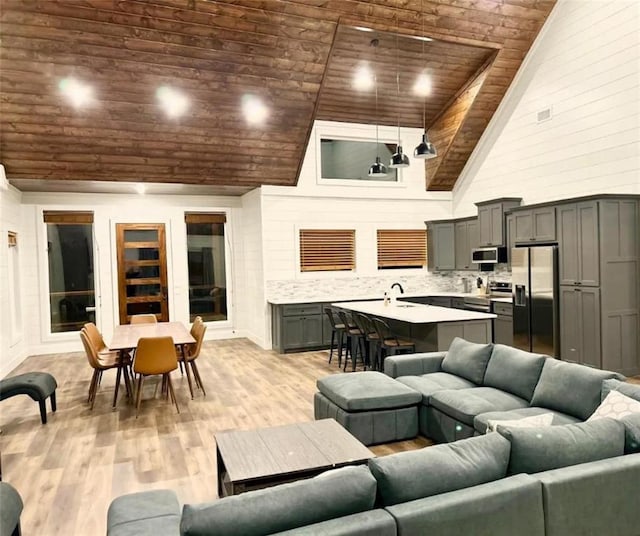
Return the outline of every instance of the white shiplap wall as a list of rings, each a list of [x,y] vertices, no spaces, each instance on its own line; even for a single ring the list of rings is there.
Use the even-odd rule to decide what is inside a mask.
[[[22,288],[27,284],[32,283],[30,271],[24,267],[28,262],[28,240],[21,221],[21,212],[20,207],[21,195],[19,191],[5,183],[3,176],[0,176],[0,315],[0,379],[9,372],[26,357],[26,348],[24,334],[24,315],[16,322],[12,322],[10,318],[12,312],[10,306],[10,286],[14,284],[9,278],[9,249],[7,245],[7,234],[9,230],[18,233],[18,255],[20,288],[15,289],[22,304]],[[12,330],[12,324],[16,325],[16,330]]]
[[[519,196],[527,204],[596,193],[640,193],[640,3],[636,0],[560,0],[526,60],[522,68],[464,171],[454,191],[454,216],[475,215],[474,202],[504,196]],[[537,111],[552,107],[552,119],[538,124]]]

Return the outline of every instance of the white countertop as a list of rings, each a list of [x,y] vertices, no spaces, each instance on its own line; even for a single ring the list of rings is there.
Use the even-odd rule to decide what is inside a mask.
[[[366,296],[329,296],[322,298],[304,298],[298,299],[285,297],[268,299],[267,302],[274,305],[312,303],[328,303],[338,301],[373,300],[380,300],[384,297],[377,294]],[[475,292],[470,293],[456,292],[436,292],[406,293],[397,296],[405,299],[414,297],[446,297],[459,298],[485,296],[484,294],[479,294]],[[491,301],[510,303],[512,302],[512,297],[490,297]]]
[[[480,312],[404,302],[397,302],[393,304],[385,305],[382,299],[373,301],[335,302],[330,305],[379,317],[415,324],[424,324],[448,322],[456,322],[476,320],[484,320],[498,318],[495,314],[484,313]]]

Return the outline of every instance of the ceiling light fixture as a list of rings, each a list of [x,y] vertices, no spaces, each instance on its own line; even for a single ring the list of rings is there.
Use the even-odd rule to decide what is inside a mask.
[[[423,94],[423,133],[421,142],[414,150],[414,157],[420,159],[431,159],[437,157],[437,151],[435,147],[428,139],[426,124],[426,98],[427,94]],[[424,27],[424,0],[421,0],[422,30],[423,36],[425,32]],[[423,39],[422,46],[422,61],[425,65],[425,52],[424,45],[425,41]],[[428,79],[430,93],[431,81]]]
[[[373,32],[374,30],[370,28],[361,26],[355,26],[354,29],[364,32]]]
[[[397,18],[396,41],[396,77],[397,101],[396,105],[397,109],[397,118],[398,142],[396,152],[391,157],[389,167],[394,169],[399,168],[407,168],[410,164],[409,159],[407,155],[403,153],[403,149],[401,144],[400,127],[400,99],[399,66],[399,43],[398,39],[399,23],[399,17]]]
[[[93,90],[90,86],[71,77],[63,78],[59,83],[59,87],[64,96],[65,96],[74,107],[79,108],[83,107],[89,104],[93,101]]]
[[[189,101],[185,95],[179,91],[167,86],[160,86],[156,92],[156,95],[167,115],[171,118],[175,118],[179,117],[185,113],[189,106]]]
[[[264,123],[269,114],[269,108],[263,103],[261,99],[253,95],[248,95],[242,96],[242,110],[247,122],[252,125],[258,125]]]
[[[368,176],[372,178],[385,178],[387,175],[387,170],[385,165],[381,163],[378,148],[379,150],[379,138],[378,115],[378,88],[377,75],[374,73],[375,95],[375,108],[376,130],[376,156],[374,164],[371,165],[368,172]],[[374,47],[374,64],[377,57],[377,48],[379,44],[379,39],[371,39],[370,46]]]
[[[146,185],[142,183],[138,183],[135,185],[135,189],[138,194],[143,195],[146,193]]]
[[[373,74],[368,64],[369,63],[364,63],[356,70],[353,81],[353,86],[356,90],[363,91],[367,91],[373,88],[374,82],[373,78]]]
[[[424,97],[430,95],[431,91],[431,77],[424,71],[416,80],[413,87],[413,90],[416,95]]]

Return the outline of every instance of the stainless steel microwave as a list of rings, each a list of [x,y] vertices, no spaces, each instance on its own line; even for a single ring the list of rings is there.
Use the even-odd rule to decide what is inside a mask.
[[[472,250],[472,263],[487,263],[489,264],[502,263],[507,263],[507,251],[506,247],[501,246],[499,247],[495,247],[477,248]]]

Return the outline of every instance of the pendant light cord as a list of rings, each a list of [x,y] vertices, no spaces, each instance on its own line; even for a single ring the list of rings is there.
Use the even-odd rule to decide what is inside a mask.
[[[375,104],[376,138],[376,158],[379,158],[379,142],[378,109],[378,87],[377,70],[377,66],[376,64],[374,73],[375,97]],[[377,62],[377,49],[379,42],[377,38],[375,38],[370,43],[374,48],[374,66]]]
[[[425,77],[426,75],[426,68],[424,67],[425,63],[425,28],[424,5],[424,0],[421,0],[421,11],[422,33],[422,55],[423,67],[425,70]],[[423,95],[423,129],[426,134],[426,90]]]
[[[398,39],[399,25],[399,12],[396,15],[396,74],[397,96],[397,117],[398,139],[398,146],[402,145],[401,144],[400,133],[400,109],[399,105],[400,101],[400,96],[399,73],[399,43]]]

